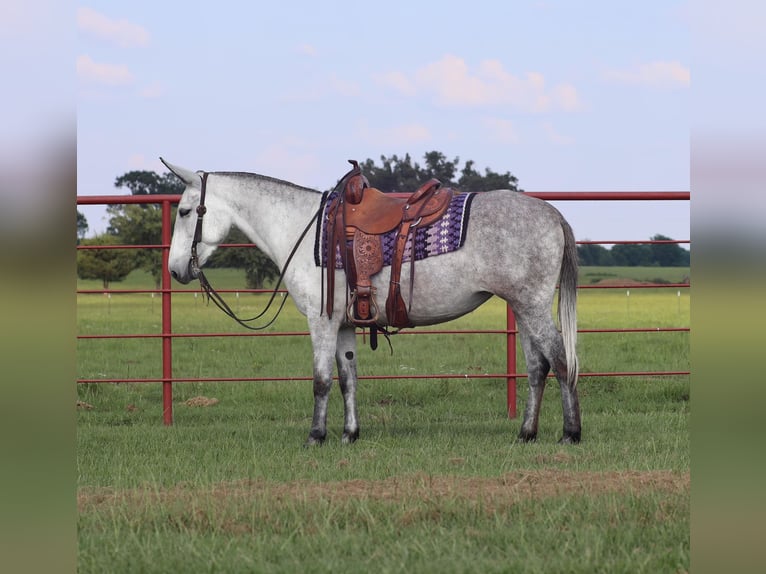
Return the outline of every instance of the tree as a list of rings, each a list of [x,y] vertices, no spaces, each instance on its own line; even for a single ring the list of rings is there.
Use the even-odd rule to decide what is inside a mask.
[[[502,174],[497,173],[486,167],[484,177],[473,168],[474,162],[469,159],[461,172],[461,176],[457,183],[457,188],[463,191],[469,192],[474,191],[483,191],[497,189],[508,189],[514,191],[524,191],[517,187],[518,179],[509,172]]]
[[[78,210],[76,211],[77,215],[77,234],[78,244],[85,236],[88,230],[89,226],[86,218],[84,214]]]
[[[387,192],[394,191],[406,192],[415,190],[430,178],[437,178],[446,186],[454,187],[462,191],[480,191],[496,189],[506,189],[514,191],[522,191],[518,186],[518,179],[509,172],[502,174],[486,168],[484,176],[474,169],[474,161],[468,160],[461,170],[458,156],[449,162],[443,153],[436,151],[431,151],[424,154],[425,165],[421,167],[418,163],[413,162],[409,153],[401,158],[396,155],[380,157],[381,166],[377,166],[371,158],[359,164],[372,186]]]
[[[613,258],[610,251],[601,245],[595,244],[582,244],[577,246],[579,264],[583,266],[609,266],[613,265]]]
[[[649,245],[643,244],[617,244],[611,249],[614,265],[619,266],[646,266],[657,265],[652,262],[652,253]]]
[[[410,155],[406,154],[403,159],[395,155],[388,158],[381,156],[381,167],[377,167],[372,159],[368,159],[361,164],[363,172],[372,186],[385,191],[414,191],[422,182],[418,170],[417,164],[413,165]]]
[[[97,279],[102,281],[104,289],[108,289],[111,282],[123,280],[136,266],[136,250],[130,249],[80,249],[77,253],[77,275],[82,279]],[[92,238],[82,240],[80,244],[84,246],[94,245],[105,246],[122,244],[118,237],[108,234],[103,234]]]
[[[109,205],[106,210],[111,216],[107,230],[108,234],[118,237],[123,244],[144,245],[155,245],[161,243],[161,206],[152,204],[130,204],[126,205]],[[184,185],[176,176],[169,172],[160,175],[152,171],[131,171],[115,179],[115,187],[120,189],[125,187],[134,195],[179,194],[183,192]],[[158,287],[161,281],[162,253],[157,249],[145,249],[137,252],[135,259],[135,266],[147,270],[153,277]]]
[[[685,266],[689,265],[690,259],[690,253],[677,244],[669,243],[662,243],[660,244],[651,244],[650,248],[653,260],[657,265],[665,267],[674,266]],[[671,240],[671,238],[657,234],[650,239],[653,241],[664,241]]]
[[[253,289],[261,289],[265,287],[267,281],[271,281],[279,276],[279,270],[273,262],[260,250],[256,247],[231,247],[217,250],[207,263],[207,267],[240,268],[245,268],[247,287]],[[239,229],[233,228],[223,243],[239,244],[251,242]]]
[[[424,154],[424,158],[426,165],[424,172],[425,179],[436,178],[443,182],[453,182],[459,161],[458,156],[451,162],[447,161],[446,157],[443,153],[436,151],[432,151]]]
[[[141,170],[134,170],[116,178],[115,183],[115,187],[120,188],[127,187],[133,195],[174,194],[179,194],[183,192],[184,185],[174,174],[167,172],[160,175],[153,171]]]
[[[690,262],[690,253],[676,244],[670,243],[650,244],[617,244],[610,250],[596,244],[582,244],[577,247],[580,266],[638,266],[681,267],[688,266]],[[663,235],[657,234],[651,238],[651,241],[672,241],[672,239]]]

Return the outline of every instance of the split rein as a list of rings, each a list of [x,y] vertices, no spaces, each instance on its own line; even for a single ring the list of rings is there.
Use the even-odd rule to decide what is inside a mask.
[[[269,310],[276,297],[279,288],[284,278],[290,263],[309,230],[319,218],[325,204],[324,200],[320,202],[320,206],[308,223],[292,249],[281,271],[277,282],[263,311],[253,317],[241,319],[231,308],[222,297],[212,286],[201,269],[197,252],[197,245],[201,240],[203,219],[207,209],[205,205],[205,201],[208,172],[203,172],[201,185],[200,202],[196,210],[197,219],[191,250],[190,270],[194,276],[199,279],[200,285],[208,300],[212,300],[221,311],[243,327],[252,330],[262,330],[272,325],[280,314],[288,297],[283,297],[278,309],[272,318],[262,325],[255,326],[248,324],[262,318]]]

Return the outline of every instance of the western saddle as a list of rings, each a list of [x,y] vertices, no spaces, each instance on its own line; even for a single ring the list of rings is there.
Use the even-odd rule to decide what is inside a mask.
[[[413,238],[410,257],[409,301],[411,306],[414,268],[414,232],[439,220],[446,213],[453,195],[453,189],[443,188],[437,179],[430,179],[411,194],[388,194],[370,186],[356,161],[349,160],[353,167],[339,182],[337,195],[332,199],[327,212],[327,240],[323,259],[328,268],[326,285],[327,295],[326,309],[328,316],[333,316],[336,254],[339,251],[350,294],[346,310],[347,319],[354,325],[371,328],[371,343],[375,349],[375,334],[379,319],[379,308],[376,298],[376,290],[370,279],[383,268],[382,235],[397,229],[394,252],[391,264],[391,275],[385,310],[388,325],[395,328],[412,327],[401,293],[400,282],[402,263],[408,238]]]

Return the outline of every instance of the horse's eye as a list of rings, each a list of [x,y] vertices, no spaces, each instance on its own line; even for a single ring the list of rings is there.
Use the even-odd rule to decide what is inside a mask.
[[[186,217],[191,213],[191,209],[187,208],[180,208],[179,211],[179,215],[182,217]]]

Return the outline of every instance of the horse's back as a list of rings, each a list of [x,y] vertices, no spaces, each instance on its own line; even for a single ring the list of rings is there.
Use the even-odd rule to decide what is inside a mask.
[[[565,240],[560,213],[551,205],[541,200],[519,193],[506,190],[478,192],[471,204],[464,245],[456,251],[420,260],[415,263],[413,298],[410,318],[417,325],[433,324],[461,316],[473,310],[494,295],[521,306],[551,304],[561,266]],[[390,267],[385,267],[377,277],[376,285],[379,293],[386,293]],[[408,285],[410,266],[406,262],[402,269],[401,285]],[[409,303],[407,289],[402,289],[405,300]]]
[[[563,241],[561,230],[562,217],[559,211],[549,203],[537,198],[522,193],[505,190],[497,190],[477,193],[472,203],[467,233],[479,233],[483,230],[490,231],[498,230],[506,233],[508,238],[514,241],[527,243],[536,242],[542,239],[550,239],[557,243],[559,239]]]
[[[466,234],[465,245],[472,256],[484,260],[489,267],[498,265],[516,269],[520,272],[529,273],[530,269],[538,266],[558,273],[565,242],[564,230],[562,226],[562,217],[556,208],[544,201],[521,193],[502,190],[478,193],[472,204]]]

